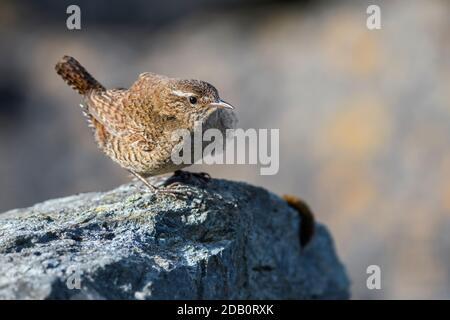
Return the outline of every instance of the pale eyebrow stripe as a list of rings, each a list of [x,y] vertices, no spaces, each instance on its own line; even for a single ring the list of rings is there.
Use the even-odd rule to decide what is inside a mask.
[[[194,94],[190,92],[185,92],[178,90],[173,90],[172,93],[178,96],[185,97],[193,96]]]

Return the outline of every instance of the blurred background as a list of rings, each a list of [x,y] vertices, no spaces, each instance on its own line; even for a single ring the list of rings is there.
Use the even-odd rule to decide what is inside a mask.
[[[338,1],[241,1],[235,0],[143,1],[22,1],[2,0],[0,8],[0,212],[56,197],[91,191],[107,190],[130,180],[128,174],[104,156],[97,148],[78,107],[81,98],[54,73],[54,64],[64,53],[77,57],[105,87],[128,87],[142,71],[151,71],[171,76],[206,80],[219,88],[222,97],[236,106],[241,128],[280,128],[280,172],[274,176],[260,176],[258,166],[222,165],[192,168],[207,171],[215,177],[246,181],[279,193],[297,194],[306,200],[316,213],[317,218],[332,230],[338,252],[351,277],[353,298],[407,299],[412,298],[450,298],[450,3],[444,0]],[[369,4],[381,5],[382,30],[371,31],[366,28],[366,9]],[[366,267],[372,264],[380,265],[382,273],[382,290],[366,289]],[[81,9],[81,30],[70,31],[66,27],[66,7],[77,3]]]

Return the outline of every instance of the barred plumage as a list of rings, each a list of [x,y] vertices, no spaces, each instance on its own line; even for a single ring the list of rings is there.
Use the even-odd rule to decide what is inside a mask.
[[[90,90],[105,90],[105,88],[88,73],[85,69],[77,60],[69,56],[65,56],[56,64],[55,68],[57,72],[67,83],[81,94],[83,95],[87,94]]]
[[[235,127],[236,118],[230,110],[218,109],[222,107],[231,107],[220,99],[217,90],[210,84],[203,81],[176,79],[147,72],[140,75],[135,83],[128,89],[106,89],[93,77],[86,70],[78,61],[71,57],[65,56],[56,65],[56,70],[69,85],[80,93],[84,99],[83,112],[88,120],[90,126],[94,127],[94,133],[98,146],[113,160],[139,178],[153,190],[156,189],[145,181],[144,177],[171,172],[185,167],[190,164],[174,164],[170,157],[172,151],[177,142],[171,140],[173,130],[186,129],[193,132],[195,124],[199,121],[207,124],[206,128],[215,128],[220,130],[224,133],[226,129]]]

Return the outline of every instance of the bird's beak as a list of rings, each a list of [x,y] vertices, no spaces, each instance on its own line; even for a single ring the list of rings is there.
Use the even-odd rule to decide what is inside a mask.
[[[222,109],[234,109],[234,107],[230,104],[222,100],[219,100],[219,102],[210,103],[209,106],[214,107],[216,107]]]

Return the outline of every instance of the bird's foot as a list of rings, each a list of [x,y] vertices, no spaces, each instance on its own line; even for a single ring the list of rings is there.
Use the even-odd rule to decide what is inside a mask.
[[[179,170],[176,170],[171,177],[168,178],[162,186],[158,188],[158,192],[166,193],[174,195],[175,197],[180,196],[186,197],[192,195],[192,187],[197,186],[201,187],[205,185],[210,182],[211,176],[207,173],[202,172],[198,173]]]
[[[187,185],[179,184],[180,183],[175,183],[168,186],[162,186],[157,188],[155,192],[157,194],[165,194],[171,196],[175,198],[188,198],[191,194],[192,196],[192,192]]]
[[[149,182],[141,175],[135,172],[131,171],[130,171],[137,179],[141,181],[148,190],[152,193],[156,195],[157,194],[166,194],[171,196],[175,198],[180,197],[184,198],[188,197],[191,193],[187,185],[183,185],[178,183],[174,183],[170,185],[157,187],[153,185]]]
[[[174,183],[167,186],[160,186],[158,187],[154,186],[147,182],[146,184],[144,181],[144,186],[152,193],[156,195],[162,194],[170,196],[176,199],[179,198],[188,198],[192,193],[188,186],[180,183]]]

